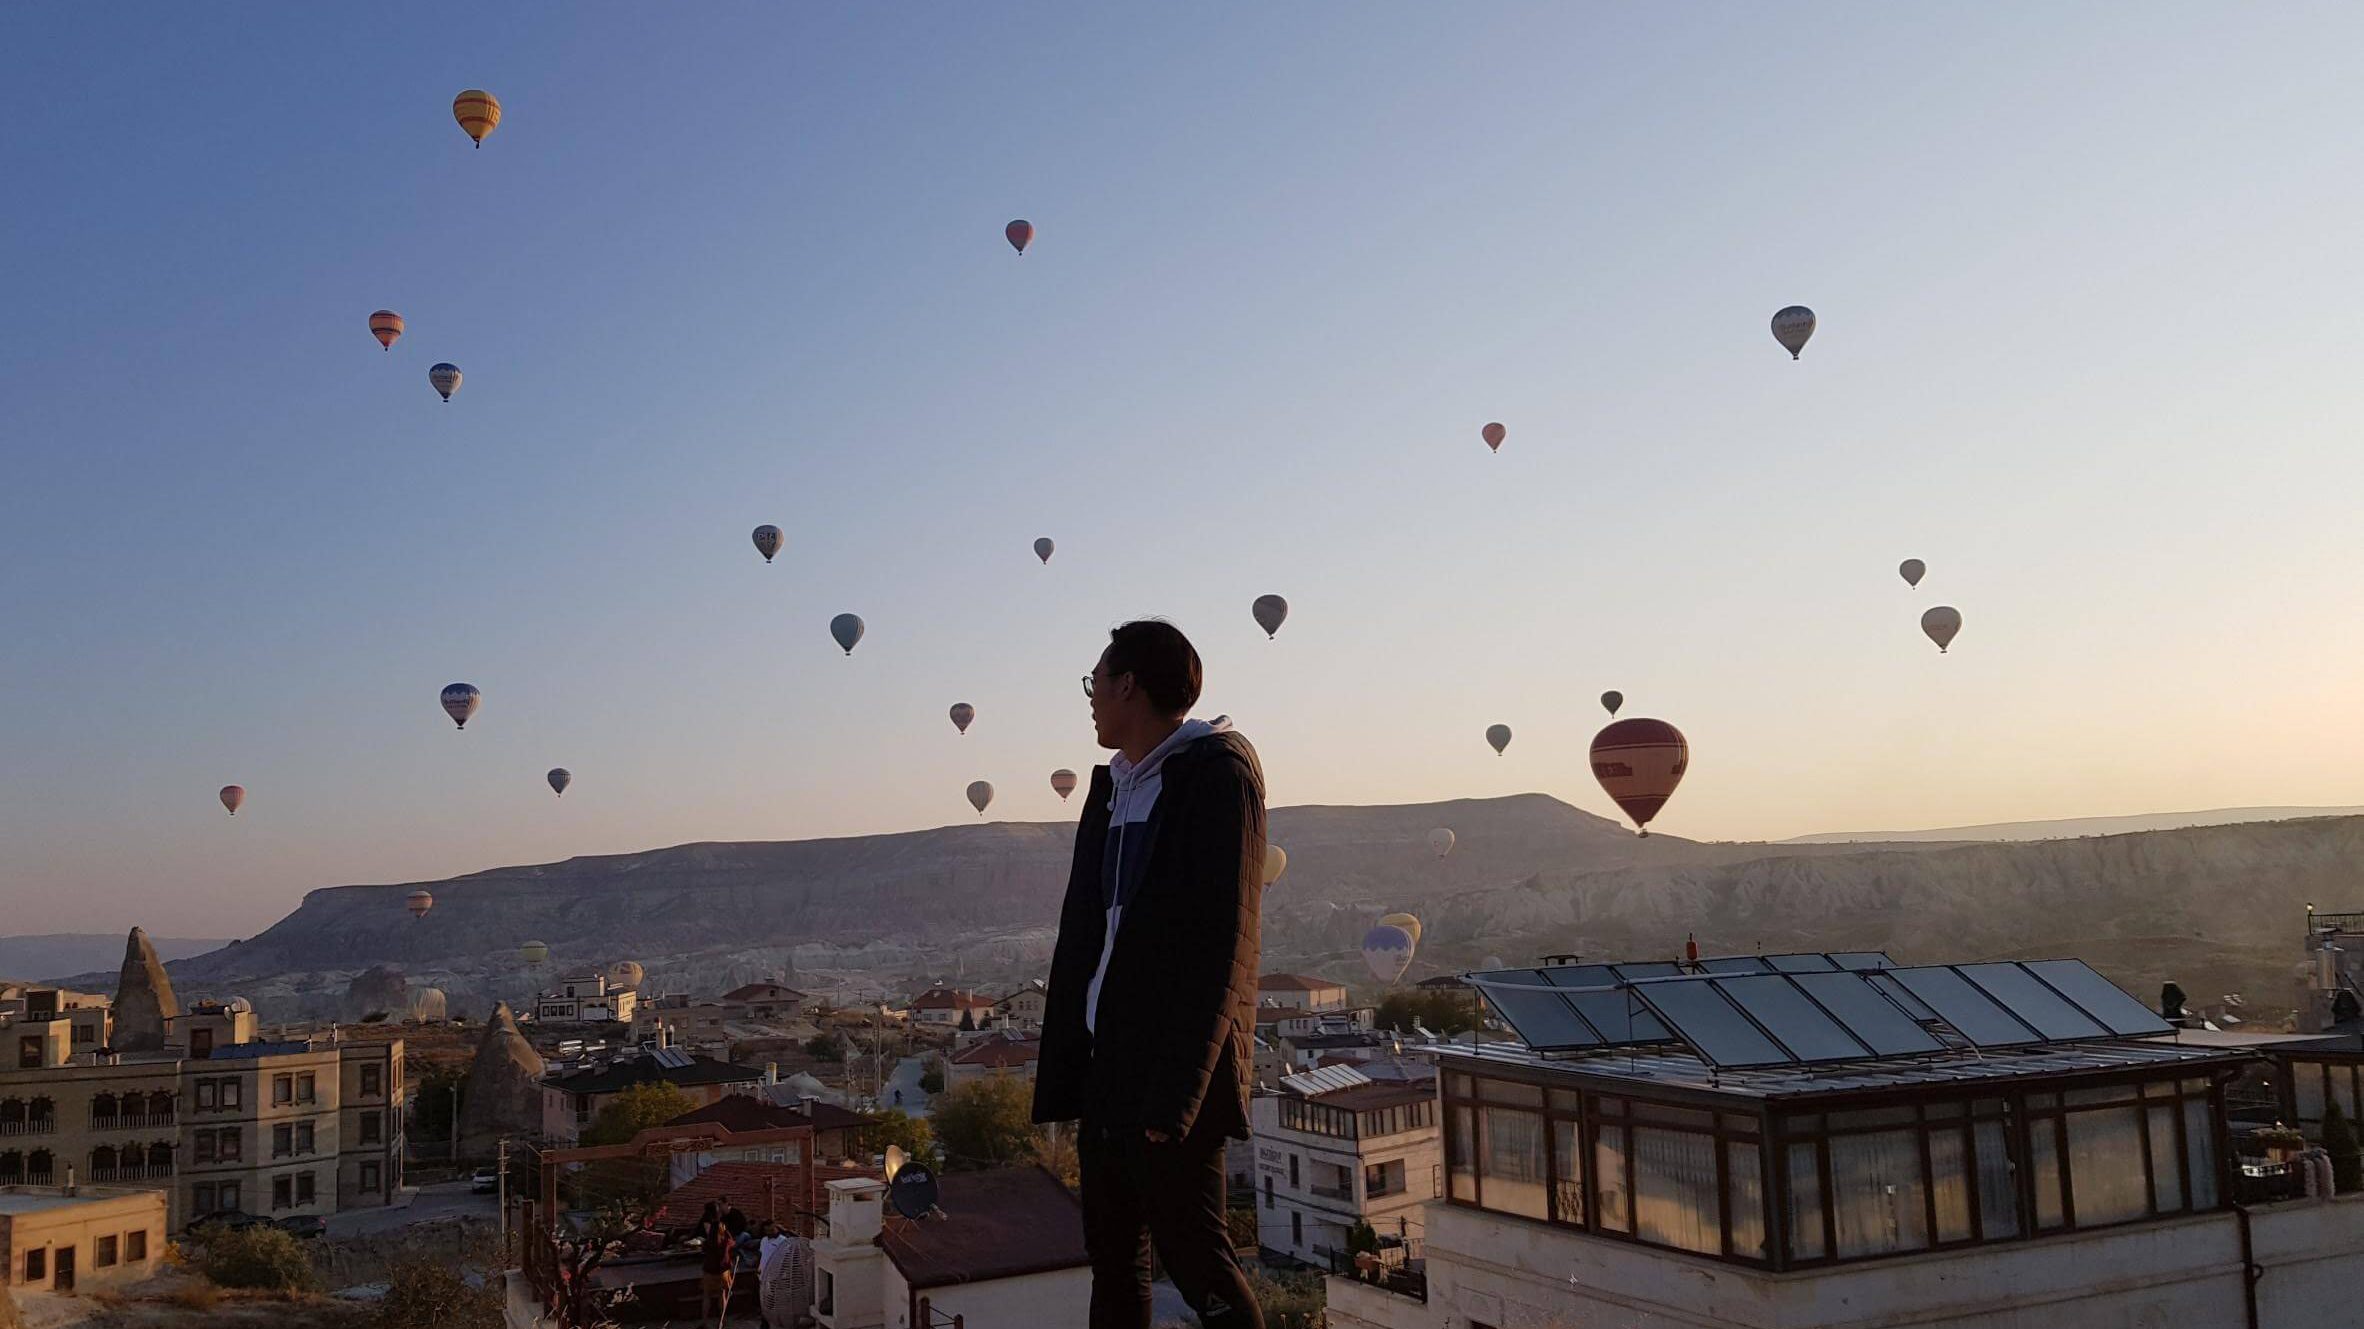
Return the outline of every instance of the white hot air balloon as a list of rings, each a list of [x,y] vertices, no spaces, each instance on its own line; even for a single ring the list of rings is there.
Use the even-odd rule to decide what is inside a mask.
[[[556,795],[562,796],[571,783],[572,775],[566,768],[553,768],[547,772],[546,779]]]
[[[1265,853],[1263,869],[1263,883],[1268,886],[1274,883],[1285,873],[1287,865],[1287,854],[1282,847],[1268,842]]]
[[[752,533],[752,541],[767,563],[771,562],[784,543],[784,535],[781,529],[775,525],[766,524],[757,526]]]
[[[988,782],[980,780],[971,783],[966,790],[967,798],[981,817],[994,797],[994,787]]]
[[[1512,731],[1508,725],[1498,723],[1488,727],[1485,733],[1486,740],[1499,756],[1504,752],[1512,740]]]
[[[1267,594],[1257,597],[1252,606],[1252,614],[1258,625],[1268,632],[1268,638],[1274,637],[1288,615],[1289,609],[1287,601],[1277,594]]]
[[[849,657],[865,633],[866,626],[860,617],[851,613],[841,613],[833,618],[830,624],[830,634]]]
[[[1078,776],[1073,770],[1062,768],[1051,773],[1050,784],[1062,801],[1066,801],[1078,785]]]
[[[1940,605],[1927,610],[1921,617],[1921,629],[1938,647],[1944,654],[1962,626],[1962,615],[1954,607]]]
[[[964,702],[951,705],[949,712],[950,718],[959,733],[964,735],[976,715],[975,708],[970,704]]]
[[[1049,537],[1040,537],[1033,542],[1033,549],[1042,563],[1047,564],[1051,559],[1055,550],[1054,542]]]
[[[455,721],[457,728],[464,729],[465,725],[480,709],[482,697],[480,690],[474,684],[460,682],[447,685],[440,694],[441,708]]]
[[[1803,306],[1789,306],[1778,311],[1771,320],[1771,330],[1778,343],[1792,354],[1793,360],[1798,358],[1807,342],[1816,330],[1817,320],[1813,311]]]
[[[1394,984],[1409,967],[1417,944],[1406,929],[1382,922],[1372,927],[1363,938],[1362,952],[1368,967],[1375,977],[1385,984]]]
[[[1441,860],[1451,853],[1456,843],[1455,833],[1451,829],[1441,827],[1432,830],[1428,836],[1428,843],[1432,853]]]

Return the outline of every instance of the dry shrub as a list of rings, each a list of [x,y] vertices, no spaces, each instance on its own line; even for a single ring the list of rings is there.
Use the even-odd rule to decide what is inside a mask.
[[[175,1289],[164,1297],[165,1301],[183,1309],[199,1312],[212,1312],[218,1307],[222,1299],[219,1289],[209,1281],[192,1281],[186,1285]]]

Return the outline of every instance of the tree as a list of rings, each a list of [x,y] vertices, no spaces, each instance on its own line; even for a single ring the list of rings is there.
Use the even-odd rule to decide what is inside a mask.
[[[589,1126],[581,1133],[580,1144],[588,1146],[628,1143],[639,1131],[663,1124],[694,1109],[696,1105],[678,1088],[668,1082],[656,1081],[629,1086],[603,1105]]]
[[[439,1067],[426,1071],[416,1082],[416,1099],[408,1118],[408,1131],[413,1142],[444,1142],[451,1140],[454,1104],[453,1089],[459,1088],[459,1100],[463,1105],[467,1098],[466,1071],[456,1067]]]
[[[834,1032],[824,1032],[817,1035],[805,1044],[807,1054],[819,1060],[829,1062],[843,1062],[847,1054],[847,1043],[843,1036]]]
[[[1038,1128],[1031,1160],[1051,1173],[1072,1193],[1080,1194],[1080,1154],[1074,1129],[1062,1130],[1054,1125]]]
[[[869,1114],[857,1137],[858,1146],[864,1155],[882,1154],[889,1145],[900,1146],[907,1155],[924,1160],[935,1160],[938,1143],[927,1119],[911,1117],[900,1109],[891,1108]]]
[[[500,1329],[504,1322],[504,1297],[499,1279],[481,1276],[472,1285],[460,1269],[447,1261],[412,1258],[397,1261],[388,1270],[387,1290],[375,1313],[375,1329]]]
[[[1012,1076],[990,1076],[950,1089],[931,1106],[932,1125],[944,1148],[946,1166],[956,1169],[975,1169],[1024,1161],[1033,1155],[1037,1134],[1032,1118],[1032,1087],[1027,1081]]]
[[[2358,1136],[2353,1124],[2336,1101],[2327,1101],[2323,1120],[2322,1143],[2332,1163],[2335,1192],[2347,1194],[2364,1188],[2364,1156],[2360,1156]]]
[[[974,1032],[978,1028],[972,1010],[964,1008],[958,1027],[959,1031]]]
[[[1318,1275],[1275,1272],[1260,1268],[1249,1271],[1250,1287],[1258,1302],[1268,1329],[1317,1329],[1324,1319],[1326,1300],[1324,1280]]]
[[[923,1071],[919,1081],[919,1086],[922,1092],[931,1096],[943,1093],[945,1089],[945,1078],[942,1066],[931,1062]]]
[[[1376,1252],[1378,1248],[1378,1240],[1376,1232],[1367,1220],[1360,1220],[1348,1232],[1346,1249],[1350,1253]]]

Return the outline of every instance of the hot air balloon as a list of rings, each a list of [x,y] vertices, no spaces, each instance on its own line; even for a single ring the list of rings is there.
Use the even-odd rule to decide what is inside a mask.
[[[1416,948],[1423,935],[1423,928],[1421,922],[1414,914],[1398,912],[1385,915],[1378,921],[1382,924],[1394,926],[1402,929],[1410,935]]]
[[[1614,717],[1622,705],[1624,699],[1621,692],[1610,690],[1601,694],[1600,701],[1609,715]]]
[[[1078,787],[1078,776],[1073,770],[1063,768],[1054,771],[1050,778],[1051,787],[1064,802],[1070,795]]]
[[[246,791],[241,785],[232,784],[223,786],[219,792],[219,799],[230,815],[234,816],[245,801]]]
[[[1366,963],[1375,977],[1384,983],[1391,984],[1397,981],[1408,968],[1415,949],[1415,942],[1409,932],[1398,926],[1382,923],[1372,927],[1363,938],[1362,951]]]
[[[405,322],[400,314],[392,310],[380,309],[369,315],[368,325],[371,332],[387,351],[405,331]]]
[[[1925,574],[1926,568],[1924,561],[1916,558],[1908,558],[1899,565],[1899,573],[1909,586],[1916,587]]]
[[[1262,879],[1264,885],[1269,886],[1279,879],[1286,871],[1287,863],[1287,855],[1284,849],[1277,845],[1268,843],[1265,852]]]
[[[1656,719],[1632,718],[1612,722],[1593,738],[1590,755],[1593,772],[1604,789],[1646,836],[1646,827],[1677,788],[1687,768],[1687,741],[1673,725]]]
[[[461,730],[481,706],[481,692],[474,684],[462,682],[448,685],[440,693],[441,706]]]
[[[753,543],[768,564],[784,544],[784,535],[780,528],[774,525],[764,524],[753,529],[752,536]]]
[[[1816,329],[1817,321],[1813,311],[1803,306],[1789,306],[1778,311],[1771,320],[1772,332],[1778,343],[1792,354],[1793,360],[1798,358],[1803,348]]]
[[[1481,431],[1481,437],[1491,450],[1497,451],[1506,437],[1506,428],[1498,422],[1486,424]]]
[[[1034,236],[1036,228],[1028,221],[1020,219],[1011,221],[1005,228],[1005,235],[1008,241],[1021,256]]]
[[[988,782],[980,780],[973,782],[967,787],[966,794],[968,800],[981,816],[994,798],[994,787]]]
[[[1508,725],[1498,723],[1488,727],[1485,733],[1486,740],[1499,756],[1503,753],[1512,740],[1512,731]]]
[[[1253,602],[1252,613],[1255,620],[1268,634],[1268,638],[1274,637],[1290,611],[1286,600],[1278,595],[1268,594],[1260,596]]]
[[[1033,549],[1042,563],[1047,564],[1051,559],[1055,549],[1055,543],[1048,537],[1040,537],[1033,542]]]
[[[423,888],[411,890],[406,897],[406,907],[415,919],[421,918],[433,907],[434,898],[431,892]]]
[[[458,123],[480,149],[482,141],[497,127],[501,117],[501,105],[493,95],[480,89],[468,89],[457,95],[453,104],[453,113]]]
[[[950,709],[949,713],[952,722],[960,733],[965,735],[966,730],[973,721],[976,709],[969,703],[955,703]]]
[[[831,635],[848,656],[864,635],[866,629],[863,620],[857,615],[850,613],[841,613],[832,619],[829,629]]]
[[[645,980],[645,969],[640,963],[630,960],[621,960],[610,966],[607,977],[614,988],[630,990],[637,990]]]
[[[557,795],[562,796],[571,783],[571,773],[564,768],[552,768],[546,775],[547,782]]]
[[[1428,836],[1428,843],[1431,850],[1437,858],[1442,859],[1449,855],[1456,843],[1455,833],[1451,829],[1439,827],[1431,831]]]
[[[1921,629],[1938,647],[1944,653],[1960,629],[1963,620],[1958,610],[1950,606],[1940,605],[1927,610],[1921,617]]]
[[[462,375],[457,366],[447,362],[439,362],[429,369],[430,384],[447,404],[461,384]]]
[[[525,943],[519,950],[519,957],[528,967],[537,967],[548,959],[549,949],[545,943],[537,940]]]

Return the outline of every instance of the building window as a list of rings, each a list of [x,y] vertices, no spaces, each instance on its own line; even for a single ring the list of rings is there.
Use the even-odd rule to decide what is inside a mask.
[[[1272,1176],[1266,1175],[1263,1179],[1264,1207],[1269,1210],[1275,1207],[1274,1180]]]
[[[308,1072],[296,1076],[296,1101],[300,1103],[312,1103],[316,1101],[316,1075]]]
[[[1300,1173],[1300,1163],[1299,1156],[1292,1152],[1288,1157],[1289,1167],[1289,1179],[1293,1190],[1301,1188]]]
[[[1838,1257],[1873,1255],[1926,1248],[1929,1243],[1926,1203],[1917,1132],[1909,1130],[1892,1130],[1831,1137],[1828,1146]],[[1842,1114],[1833,1114],[1834,1128]]]
[[[198,1184],[192,1188],[192,1208],[196,1216],[201,1216],[215,1212],[217,1199],[216,1187],[211,1184]]]
[[[292,1202],[292,1178],[285,1176],[273,1178],[272,1187],[272,1207],[275,1211],[290,1207]]]
[[[194,1161],[200,1164],[215,1162],[217,1158],[217,1138],[212,1131],[200,1131],[195,1134],[194,1143],[195,1148]]]
[[[316,1151],[316,1138],[315,1123],[307,1122],[296,1123],[294,1145],[296,1154],[309,1155]]]
[[[368,1111],[360,1115],[360,1143],[364,1145],[378,1144],[382,1142],[382,1115],[376,1111]]]
[[[227,1182],[220,1185],[219,1190],[221,1207],[226,1210],[237,1211],[241,1209],[241,1188],[239,1183]]]
[[[124,1258],[126,1262],[133,1263],[144,1262],[147,1257],[147,1232],[143,1229],[130,1231],[124,1235]]]
[[[271,1102],[274,1106],[291,1104],[294,1097],[294,1077],[290,1074],[274,1075],[272,1082]]]
[[[242,1097],[241,1081],[234,1078],[220,1081],[219,1106],[223,1109],[235,1109],[241,1107]]]
[[[93,1264],[95,1268],[106,1268],[114,1266],[118,1261],[119,1240],[117,1236],[110,1234],[96,1237],[94,1241]]]
[[[365,1064],[360,1069],[360,1093],[366,1097],[379,1096],[382,1092],[382,1068],[374,1064]]]
[[[359,1169],[359,1190],[365,1194],[373,1194],[378,1191],[380,1182],[380,1165],[375,1162],[362,1162]]]
[[[240,1161],[242,1154],[242,1137],[238,1128],[224,1128],[219,1133],[219,1143],[218,1156],[220,1161],[229,1162]]]
[[[33,1249],[26,1252],[24,1260],[24,1279],[29,1284],[44,1281],[47,1276],[47,1249]]]
[[[40,1035],[28,1035],[20,1037],[19,1069],[38,1069],[43,1066],[45,1037]]]
[[[195,1107],[200,1110],[213,1110],[217,1103],[217,1091],[215,1082],[208,1079],[199,1079],[195,1082]]]
[[[296,1202],[299,1206],[313,1204],[316,1200],[316,1191],[315,1174],[308,1171],[296,1175]]]
[[[290,1124],[282,1123],[273,1127],[273,1138],[272,1157],[287,1157],[293,1153],[293,1130]]]

